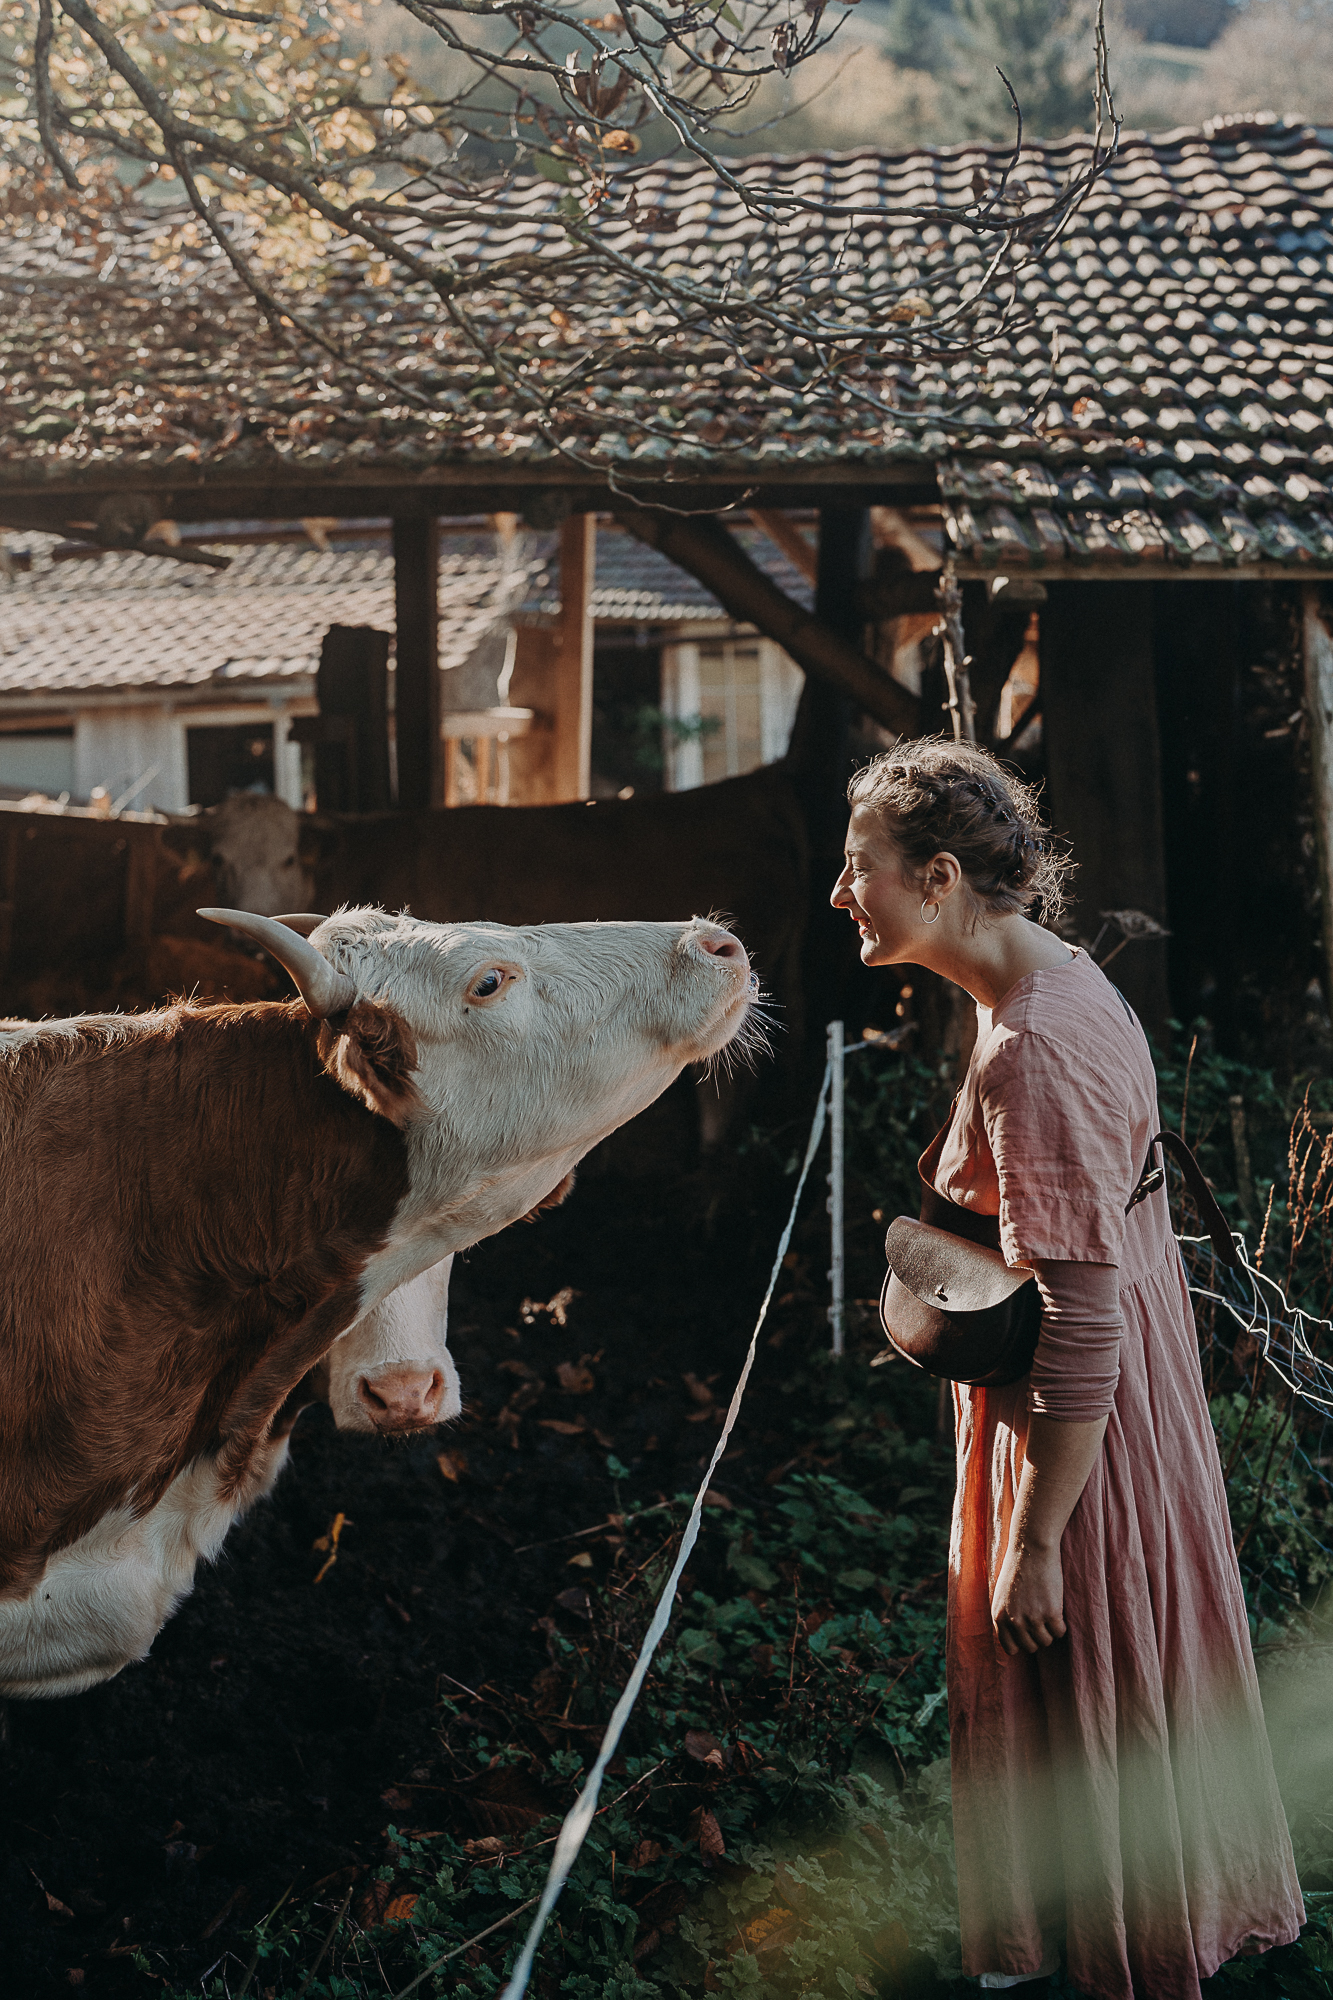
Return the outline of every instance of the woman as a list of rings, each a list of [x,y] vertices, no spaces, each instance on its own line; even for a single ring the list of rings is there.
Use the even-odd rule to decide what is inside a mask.
[[[1142,1028],[1094,962],[1026,914],[1058,915],[1064,861],[1039,821],[1034,794],[981,749],[934,740],[906,743],[876,759],[853,779],[846,864],[832,898],[858,922],[866,965],[923,964],[966,989],[977,1002],[978,1040],[949,1125],[921,1164],[939,1194],[998,1220],[1005,1261],[1035,1268],[1044,1313],[1031,1375],[1006,1389],[954,1388],[958,1470],[951,1543],[947,1656],[954,1812],[965,1971],[994,1988],[1041,1978],[1056,1970],[1061,1943],[1074,1985],[1105,2000],[1193,2000],[1223,1960],[1295,1939],[1304,1915],[1263,1721],[1218,1457],[1201,1378],[1193,1317],[1164,1190],[1124,1212],[1158,1127],[1154,1073]]]

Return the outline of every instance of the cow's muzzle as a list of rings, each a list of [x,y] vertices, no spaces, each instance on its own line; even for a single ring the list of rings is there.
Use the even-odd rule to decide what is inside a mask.
[[[386,1434],[414,1431],[433,1427],[449,1413],[444,1408],[447,1384],[442,1369],[394,1365],[359,1377],[356,1386],[358,1402],[375,1430]]]

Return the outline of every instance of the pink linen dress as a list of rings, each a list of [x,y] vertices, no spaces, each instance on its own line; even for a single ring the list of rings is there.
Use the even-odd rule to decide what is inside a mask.
[[[1294,1940],[1304,1915],[1263,1719],[1216,1444],[1202,1384],[1194,1320],[1164,1191],[1123,1214],[1157,1125],[1156,1082],[1144,1034],[1100,969],[1081,951],[1069,964],[1027,976],[980,1018],[977,1044],[932,1178],[949,1200],[1000,1218],[1002,1251],[1010,1264],[1042,1259],[1118,1265],[1122,1325],[1118,1361],[1042,1339],[1030,1377],[1002,1390],[955,1386],[957,1486],[952,1527],[947,1655],[953,1794],[964,1968],[969,1974],[1035,1975],[1063,1939],[1071,1982],[1099,2000],[1199,2000],[1200,1982],[1231,1956]],[[1061,1542],[1068,1637],[1034,1656],[1005,1657],[993,1637],[989,1611],[1022,1470],[1029,1409],[1071,1422],[1109,1415],[1104,1445]]]

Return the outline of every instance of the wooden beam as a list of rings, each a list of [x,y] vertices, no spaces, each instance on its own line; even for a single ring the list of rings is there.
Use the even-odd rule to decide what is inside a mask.
[[[1078,869],[1070,900],[1077,935],[1091,941],[1100,929],[1102,910],[1137,909],[1167,925],[1168,915],[1154,647],[1153,593],[1130,583],[1092,588],[1069,582],[1051,586],[1049,602],[1040,613],[1040,660],[1048,809],[1055,828],[1069,840]],[[1163,1037],[1169,1015],[1166,940],[1147,939],[1130,943],[1117,958],[1112,976],[1153,1036]]]
[[[818,550],[801,529],[786,513],[775,509],[750,508],[751,519],[810,582],[816,582],[818,566]]]
[[[438,666],[438,523],[435,518],[394,518],[392,534],[395,592],[397,803],[401,810],[422,810],[441,804],[440,676]]]
[[[1333,642],[1319,587],[1308,584],[1301,592],[1305,704],[1310,743],[1312,803],[1315,823],[1323,925],[1325,1008],[1333,1007]]]
[[[901,735],[917,733],[917,704],[911,695],[862,652],[861,648],[784,594],[754,563],[717,518],[709,516],[667,515],[634,508],[617,515],[621,526],[701,581],[734,620],[751,624],[777,643],[807,675],[830,684],[873,718]]]
[[[594,632],[591,606],[596,554],[596,515],[588,513],[568,516],[560,530],[560,580],[561,607],[548,706],[552,731],[552,779],[555,801],[586,800],[591,790],[591,748]]]

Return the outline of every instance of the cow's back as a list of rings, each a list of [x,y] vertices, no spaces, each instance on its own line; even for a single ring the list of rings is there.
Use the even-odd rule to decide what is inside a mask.
[[[40,1025],[0,1036],[0,1264],[7,1276],[0,1298],[0,1589],[25,1588],[52,1550],[71,1544],[117,1506],[151,1507],[188,1463],[266,1426],[268,1416],[360,1310],[359,1274],[384,1239],[407,1184],[406,1148],[397,1129],[366,1111],[323,1072],[304,1007],[266,1004],[243,1008],[169,1008],[153,1014]]]

